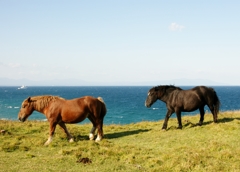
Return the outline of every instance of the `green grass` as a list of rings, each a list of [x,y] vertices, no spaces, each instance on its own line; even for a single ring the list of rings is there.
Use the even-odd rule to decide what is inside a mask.
[[[96,142],[88,140],[88,135],[91,128],[91,124],[76,124],[67,125],[70,132],[75,138],[75,143],[69,143],[63,131],[58,126],[53,141],[48,147],[43,145],[48,137],[48,122],[27,121],[23,123],[15,121],[0,121],[0,130],[5,130],[5,133],[0,133],[0,171],[22,172],[31,171],[51,171],[55,172],[78,171],[99,171],[103,172],[116,171],[199,171],[240,171],[240,111],[233,111],[229,112],[221,112],[219,115],[219,124],[212,123],[212,115],[206,113],[204,125],[200,126],[195,125],[199,120],[199,115],[183,117],[183,130],[177,130],[177,120],[174,118],[170,118],[167,131],[161,131],[163,121],[153,122],[143,122],[124,125],[104,125],[105,138],[100,142]],[[82,158],[89,158],[92,162],[85,164],[78,161]]]

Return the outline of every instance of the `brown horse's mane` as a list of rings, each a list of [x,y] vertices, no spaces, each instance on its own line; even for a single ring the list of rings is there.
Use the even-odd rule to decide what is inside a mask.
[[[46,95],[42,96],[34,96],[29,98],[24,101],[24,102],[26,101],[30,101],[30,103],[32,103],[36,110],[40,110],[46,107],[47,107],[50,102],[55,101],[61,99],[61,100],[65,100],[64,98],[57,96]]]

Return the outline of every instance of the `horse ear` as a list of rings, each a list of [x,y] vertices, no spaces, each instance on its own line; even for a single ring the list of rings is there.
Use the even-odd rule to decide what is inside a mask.
[[[155,87],[155,91],[159,91],[159,88],[157,87]]]
[[[31,102],[31,97],[28,97],[27,101],[30,102]]]

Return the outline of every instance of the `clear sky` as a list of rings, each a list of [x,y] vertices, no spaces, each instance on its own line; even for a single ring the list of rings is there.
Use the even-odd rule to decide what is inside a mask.
[[[42,0],[38,1],[26,0],[0,0],[0,78],[40,80],[65,79],[72,79],[96,82],[114,83],[145,82],[178,79],[203,79],[240,86],[240,0],[234,0],[107,0],[84,0],[69,1],[63,0]]]

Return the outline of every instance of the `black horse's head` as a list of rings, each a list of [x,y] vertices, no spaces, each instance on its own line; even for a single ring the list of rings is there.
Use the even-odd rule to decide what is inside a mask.
[[[150,106],[151,108],[151,105],[157,101],[158,97],[158,87],[154,87],[152,88],[148,91],[148,95],[145,102],[145,106],[149,108]]]
[[[145,102],[145,106],[148,107],[152,107],[150,106],[158,100],[156,99],[159,99],[163,101],[164,101],[163,98],[168,99],[169,95],[172,91],[177,90],[182,90],[181,88],[173,86],[174,85],[160,85],[162,86],[157,86],[152,88],[149,90],[147,98]]]

